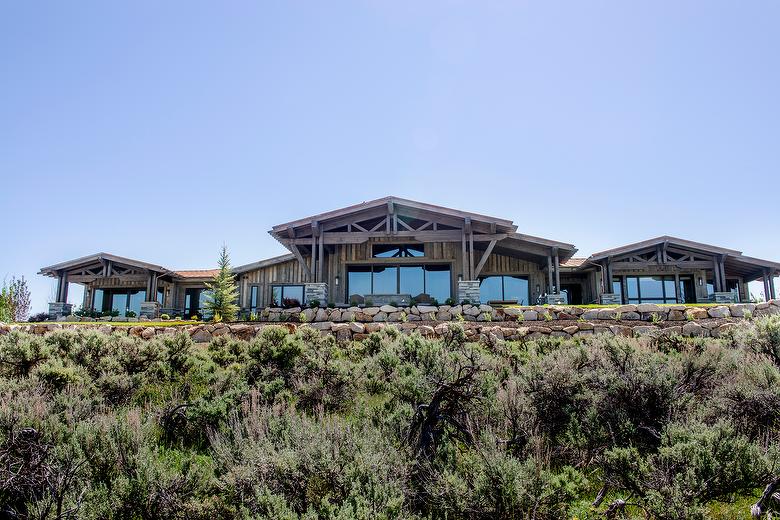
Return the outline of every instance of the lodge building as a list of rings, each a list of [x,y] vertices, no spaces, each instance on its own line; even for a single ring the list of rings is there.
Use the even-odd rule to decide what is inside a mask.
[[[422,302],[500,302],[533,305],[541,303],[657,303],[736,302],[749,300],[748,282],[763,280],[765,298],[775,298],[774,277],[780,273],[780,263],[752,258],[734,250],[668,236],[664,236],[595,253],[586,258],[574,256],[577,250],[573,244],[522,234],[513,221],[390,196],[274,226],[269,232],[289,253],[233,268],[240,291],[239,304],[245,315],[267,307],[304,305],[313,300],[325,304],[349,305]],[[70,314],[74,308],[67,303],[69,283],[85,285],[82,308],[155,317],[162,313],[187,317],[202,314],[207,282],[215,275],[216,270],[174,270],[154,264],[102,252],[42,268],[39,274],[57,278],[56,301],[49,304],[51,318]]]

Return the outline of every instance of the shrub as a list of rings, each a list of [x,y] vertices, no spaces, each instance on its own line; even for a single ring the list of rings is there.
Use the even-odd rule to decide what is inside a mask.
[[[164,321],[170,320],[170,315],[166,313],[162,313],[160,316],[160,319]]]
[[[43,322],[48,320],[50,315],[46,312],[40,312],[42,313],[38,313],[31,315],[28,321],[32,323],[37,322]]]
[[[309,302],[309,307],[313,309],[316,308],[320,307],[320,301],[316,299],[314,299]]]
[[[137,313],[136,312],[132,310],[128,310],[127,312],[126,310],[125,317],[128,318],[133,318],[137,317]]]

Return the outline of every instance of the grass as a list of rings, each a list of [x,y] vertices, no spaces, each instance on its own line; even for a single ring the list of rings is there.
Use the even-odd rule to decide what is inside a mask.
[[[184,325],[190,325],[206,323],[211,323],[211,322],[180,320],[152,321],[123,322],[121,321],[102,321],[98,320],[93,322],[71,321],[55,321],[33,322],[17,322],[12,324],[19,325],[48,325],[52,324],[85,325],[108,325],[122,327],[132,327],[136,326],[151,327],[170,327]]]
[[[615,308],[626,304],[603,305],[605,304],[579,304],[553,305],[545,304],[541,307],[550,307],[554,306],[559,307],[571,307],[585,309]],[[656,304],[660,307],[683,306],[692,308],[699,307],[714,307],[724,305],[726,305],[721,303],[685,303],[681,304]],[[523,308],[532,309],[533,307],[537,307],[540,305],[529,305],[509,304],[507,305],[495,305],[496,308]]]

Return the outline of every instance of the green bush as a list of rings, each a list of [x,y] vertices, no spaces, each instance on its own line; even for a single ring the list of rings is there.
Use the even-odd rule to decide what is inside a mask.
[[[776,359],[778,318],[762,317],[737,326],[730,338],[667,338],[650,345],[632,338],[598,335],[574,339],[550,338],[519,342],[480,342],[459,324],[450,324],[441,340],[429,339],[389,326],[359,342],[340,344],[312,327],[265,326],[251,341],[219,335],[201,349],[187,334],[170,333],[146,340],[121,332],[108,335],[85,329],[58,330],[42,337],[14,331],[0,337],[0,500],[8,517],[30,518],[58,504],[77,518],[385,518],[512,519],[603,518],[608,509],[623,509],[626,517],[663,519],[743,516],[780,463],[780,368]],[[601,489],[607,498],[591,506]]]

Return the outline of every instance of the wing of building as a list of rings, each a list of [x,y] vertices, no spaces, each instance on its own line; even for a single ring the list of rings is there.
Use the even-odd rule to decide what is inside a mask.
[[[718,301],[744,301],[750,298],[746,283],[763,279],[766,297],[775,297],[773,279],[780,271],[780,263],[748,257],[739,251],[668,236],[664,236],[599,252],[585,258],[574,258],[577,248],[569,243],[522,234],[511,220],[391,196],[273,226],[269,232],[290,253],[234,268],[240,291],[240,306],[246,314],[268,306],[297,306],[315,300],[340,305],[424,302],[505,302],[525,305],[541,303],[664,303]],[[105,253],[99,253],[42,268],[39,273],[59,279],[56,301],[49,306],[52,317],[70,313],[72,309],[66,302],[69,282],[85,285],[83,308],[155,316],[162,312],[185,317],[202,314],[207,281],[213,277],[214,270],[178,270]]]

